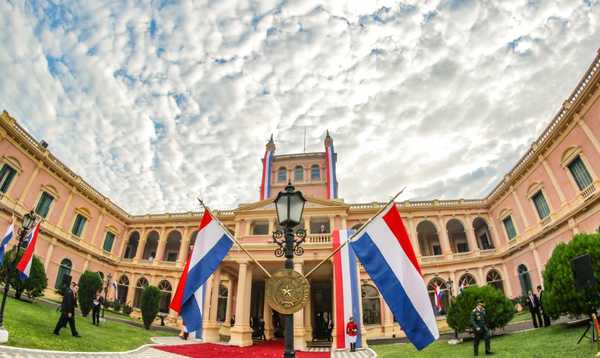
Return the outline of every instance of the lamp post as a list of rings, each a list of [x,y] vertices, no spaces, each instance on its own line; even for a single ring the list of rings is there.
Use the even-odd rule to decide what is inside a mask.
[[[104,318],[105,307],[107,303],[107,295],[109,286],[111,282],[112,276],[111,272],[107,274],[106,284],[104,288],[104,302],[102,306],[102,318]]]
[[[453,296],[453,284],[454,282],[450,279],[449,278],[446,282],[446,286],[450,294],[449,301],[449,306],[453,305],[452,304]],[[458,340],[458,332],[456,328],[454,331],[455,339]]]
[[[16,246],[17,250],[14,254],[12,262],[7,265],[7,271],[5,276],[4,289],[2,301],[0,308],[0,343],[6,343],[8,340],[8,331],[5,330],[3,326],[5,305],[10,286],[10,279],[11,273],[15,270],[19,252],[26,234],[31,230],[35,223],[36,219],[36,215],[33,210],[23,216],[22,225],[19,231],[18,242]]]
[[[276,211],[281,232],[280,230],[273,232],[273,240],[279,247],[275,249],[275,256],[280,257],[285,256],[284,268],[289,269],[293,269],[293,262],[294,254],[298,256],[302,255],[304,251],[300,244],[303,243],[306,237],[306,230],[299,228],[294,231],[293,228],[302,222],[302,216],[304,207],[306,200],[300,191],[296,191],[293,185],[289,182],[284,191],[280,192],[275,200]],[[293,335],[293,313],[284,315],[285,328],[284,335],[285,341],[284,358],[295,358]]]

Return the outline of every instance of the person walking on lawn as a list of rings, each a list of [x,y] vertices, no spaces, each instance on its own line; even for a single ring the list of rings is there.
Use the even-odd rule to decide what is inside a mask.
[[[66,289],[64,293],[63,300],[61,306],[61,315],[57,323],[53,333],[58,336],[61,328],[65,327],[69,323],[72,335],[75,337],[81,337],[78,333],[75,326],[75,308],[77,305],[76,301],[77,295],[77,284],[74,282],[72,282],[71,287]]]

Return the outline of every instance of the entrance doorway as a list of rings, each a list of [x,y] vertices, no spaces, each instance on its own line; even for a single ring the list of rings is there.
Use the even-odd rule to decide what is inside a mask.
[[[251,291],[250,312],[250,317],[249,319],[250,325],[253,331],[253,337],[255,336],[257,331],[259,319],[262,318],[267,319],[263,317],[264,307],[265,282],[253,282]]]
[[[332,282],[312,282],[311,285],[312,320],[313,334],[313,340],[329,340],[330,333],[328,326],[329,319],[333,321],[332,310],[333,303],[332,300]]]

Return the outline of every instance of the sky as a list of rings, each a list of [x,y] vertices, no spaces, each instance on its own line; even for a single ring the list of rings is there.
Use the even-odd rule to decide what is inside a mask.
[[[104,195],[132,214],[198,210],[197,195],[213,208],[226,209],[258,200],[262,158],[268,138],[273,132],[279,154],[302,152],[305,135],[307,152],[322,151],[325,131],[330,130],[338,157],[339,196],[347,202],[385,201],[401,188],[407,186],[400,200],[483,198],[517,162],[552,119],[592,61],[600,44],[600,0],[467,1],[303,1],[281,0],[251,1],[119,1],[24,1],[0,1],[0,110],[6,110],[36,138],[48,141],[50,151]]]

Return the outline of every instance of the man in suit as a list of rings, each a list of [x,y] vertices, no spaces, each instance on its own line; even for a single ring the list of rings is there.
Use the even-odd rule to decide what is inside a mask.
[[[540,309],[540,302],[537,296],[530,289],[526,300],[531,314],[532,316],[532,320],[535,328],[542,327],[543,325]]]
[[[550,326],[550,318],[546,312],[546,310],[544,306],[544,301],[543,297],[544,291],[541,285],[537,285],[537,289],[539,297],[540,306],[542,313],[544,325],[546,327]]]
[[[63,300],[61,306],[61,315],[53,332],[55,335],[59,335],[60,329],[64,328],[69,323],[72,335],[75,337],[81,337],[78,333],[75,326],[75,308],[77,305],[76,301],[77,297],[77,285],[74,281],[69,289],[68,286],[64,292]]]

